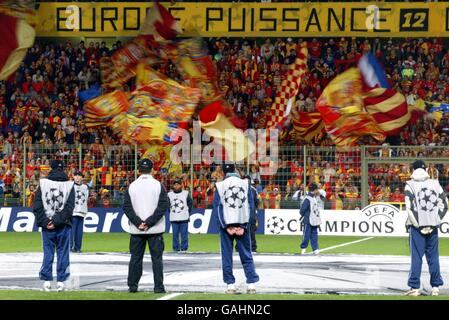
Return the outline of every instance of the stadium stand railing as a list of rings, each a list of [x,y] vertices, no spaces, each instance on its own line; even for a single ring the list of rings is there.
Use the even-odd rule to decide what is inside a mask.
[[[449,189],[449,147],[414,146],[408,147],[383,145],[338,149],[334,147],[280,147],[276,174],[266,175],[262,169],[268,165],[273,165],[256,161],[239,164],[237,168],[242,176],[248,175],[259,193],[259,209],[295,209],[299,207],[299,201],[311,183],[318,183],[326,192],[325,209],[346,210],[358,209],[375,202],[390,203],[401,208],[404,200],[403,189],[411,174],[410,164],[418,158],[423,159],[429,166],[428,170],[431,177],[439,180],[445,191]],[[0,205],[5,206],[20,206],[31,207],[40,179],[49,173],[51,159],[62,159],[66,167],[66,171],[71,179],[75,169],[81,170],[91,191],[89,207],[116,207],[122,205],[124,193],[131,182],[138,176],[138,161],[145,150],[140,150],[137,146],[121,145],[105,145],[98,143],[87,145],[71,145],[63,144],[27,144],[15,146],[13,155],[0,166],[0,174],[4,187],[0,197]],[[169,189],[174,178],[181,178],[185,189],[191,193],[195,208],[211,208],[215,189],[215,182],[223,180],[223,174],[220,164],[190,163],[174,164],[167,160],[164,165],[157,165],[154,175]]]

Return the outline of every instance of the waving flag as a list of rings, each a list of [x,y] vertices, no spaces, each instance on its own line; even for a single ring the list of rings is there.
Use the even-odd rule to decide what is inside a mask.
[[[157,1],[150,9],[150,11],[144,22],[140,31],[140,34],[145,35],[152,35],[157,41],[170,40],[175,38],[178,34],[182,32],[182,29],[175,19],[166,8]]]
[[[35,37],[35,31],[33,27],[34,19],[34,10],[22,5],[16,1],[0,1],[0,80],[6,79],[17,70],[25,57],[28,49],[33,46]]]
[[[373,88],[377,87],[389,89],[390,87],[384,70],[374,55],[370,53],[371,54],[366,54],[360,59],[358,63],[358,67],[361,72],[362,76],[364,82],[368,87]]]
[[[432,105],[432,106],[429,111],[432,113],[437,112],[445,113],[449,113],[449,104],[447,103],[434,102],[429,104]]]
[[[394,90],[381,88],[375,88],[365,92],[363,92],[364,105],[367,112],[370,113],[374,120],[387,135],[398,135],[400,131],[411,119],[411,109],[408,105],[404,96]]]
[[[127,81],[136,76],[136,69],[139,62],[144,58],[148,58],[156,55],[149,47],[149,40],[144,36],[138,36],[125,44],[122,48],[117,51],[110,57],[102,57],[100,60],[100,65],[102,81],[102,87],[110,89],[119,88],[123,86]]]
[[[358,139],[363,136],[371,136],[379,141],[383,141],[387,137],[385,133],[374,120],[372,116],[364,110],[364,104],[362,88],[362,78],[359,70],[354,67],[334,78],[324,90],[316,105],[324,122],[327,132],[337,146],[348,146],[355,145]]]
[[[321,133],[324,128],[324,124],[322,120],[320,112],[303,112],[293,113],[292,111],[292,124],[295,132],[296,138],[307,141],[311,141],[314,137]]]
[[[87,101],[95,98],[101,95],[101,89],[99,85],[97,84],[95,84],[88,89],[80,92],[78,94],[80,102],[83,103]]]
[[[223,99],[222,93],[218,85],[218,74],[216,67],[203,42],[200,38],[192,38],[178,41],[176,46],[168,46],[168,56],[171,61],[174,61],[178,71],[186,83],[191,87],[200,89],[201,93],[201,102],[205,105],[207,105]]]
[[[137,66],[144,58],[153,64],[161,62],[161,47],[165,45],[167,40],[173,40],[181,30],[181,29],[173,16],[157,1],[150,10],[139,32],[139,35],[125,44],[121,49],[115,52],[111,58],[107,57],[103,57],[100,61],[100,65],[103,85],[103,87],[113,89],[122,87],[127,81],[136,76],[136,70]]]
[[[266,128],[272,128],[281,125],[289,114],[295,98],[299,90],[301,81],[307,69],[306,61],[307,63],[307,44],[304,42],[301,47],[300,52],[294,63],[290,67],[276,95],[274,103],[268,113]]]
[[[317,104],[317,108],[320,112],[326,127],[327,132],[334,140],[337,145],[353,145],[362,136],[369,135],[379,141],[383,141],[387,135],[398,135],[401,129],[411,120],[412,108],[409,108],[403,95],[391,89],[379,88],[367,89],[363,86],[361,72],[356,68],[352,68],[336,77],[325,89]]]
[[[414,121],[425,112],[422,107],[422,103],[418,103],[414,106],[408,106],[405,97],[397,91],[390,89],[384,70],[372,54],[368,54],[359,59],[358,68],[352,68],[336,77],[325,89],[317,103],[317,107],[325,123],[327,131],[337,145],[354,145],[361,136],[369,135],[380,141],[384,140],[386,136],[397,135],[404,126]]]
[[[94,127],[99,126],[108,125],[111,120],[116,116],[122,113],[126,113],[129,108],[129,102],[128,100],[130,96],[129,94],[122,91],[113,91],[115,92],[108,93],[90,100],[85,103],[84,106],[86,126],[89,127]]]
[[[171,142],[172,133],[177,131],[181,123],[191,118],[200,97],[200,89],[182,86],[178,83],[149,68],[145,68],[141,72],[146,82],[136,91],[129,93],[118,90],[103,95],[87,101],[84,106],[86,126],[93,127],[104,125],[110,126],[116,134],[120,135],[128,143],[134,142],[140,145],[150,145],[158,141],[164,141]]]
[[[255,146],[248,137],[244,135],[243,131],[235,127],[226,116],[225,106],[223,101],[217,101],[203,108],[199,113],[199,117],[201,126],[205,131],[205,133],[214,138],[214,142],[221,144],[226,152],[226,160],[235,161],[241,161],[246,158],[255,151]]]
[[[180,29],[176,21],[164,7],[156,3],[151,10],[138,36],[126,44],[110,58],[104,58],[101,63],[103,86],[110,89],[117,89],[110,93],[85,102],[86,125],[91,126],[108,125],[127,142],[133,142],[143,146],[176,142],[180,130],[192,117],[198,104],[206,106],[199,113],[201,125],[205,132],[214,138],[214,143],[220,141],[231,159],[235,161],[242,160],[254,151],[255,147],[247,137],[230,122],[230,109],[224,100],[218,84],[217,73],[214,63],[200,39],[186,39],[179,41],[173,41]],[[174,63],[183,81],[182,84],[152,69],[155,64],[168,64],[168,62]],[[137,90],[131,93],[125,93],[120,90],[124,83],[135,77]],[[298,74],[293,72],[289,80],[295,82],[294,77]],[[292,90],[287,97],[292,99],[295,94]],[[305,55],[303,55],[304,65],[305,70]],[[293,89],[297,91],[297,83]]]
[[[448,103],[434,102],[424,102],[424,103],[429,111],[429,114],[430,118],[434,120],[434,126],[440,125],[439,124],[444,115],[449,113],[449,105]]]

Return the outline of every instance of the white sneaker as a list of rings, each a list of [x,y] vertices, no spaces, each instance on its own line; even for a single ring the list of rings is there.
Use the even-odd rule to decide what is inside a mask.
[[[60,292],[64,291],[66,290],[65,286],[63,282],[57,282],[57,291]]]
[[[419,289],[414,289],[412,288],[404,294],[407,296],[420,296],[421,293],[420,293]]]
[[[51,290],[51,282],[49,281],[45,281],[43,285],[43,291],[48,292],[52,291]]]
[[[227,289],[226,293],[229,294],[236,294],[236,289],[235,284],[228,284],[227,287]]]
[[[433,287],[431,290],[431,296],[439,296],[439,288],[437,287]]]
[[[302,249],[301,252],[301,254],[305,254],[306,253],[306,249]]]
[[[250,294],[255,294],[256,292],[256,288],[254,283],[250,283],[249,285],[248,283],[247,293]]]
[[[321,252],[317,249],[318,250],[313,251],[314,256],[315,255],[319,255],[320,253]]]

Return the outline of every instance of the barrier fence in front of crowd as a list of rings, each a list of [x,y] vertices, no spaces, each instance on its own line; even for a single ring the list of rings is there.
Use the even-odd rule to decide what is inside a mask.
[[[246,161],[236,166],[242,176],[248,175],[258,192],[259,209],[295,209],[299,207],[299,202],[311,183],[316,183],[327,192],[324,201],[324,209],[346,210],[359,209],[373,202],[386,202],[402,208],[404,183],[412,176],[411,163],[417,159],[423,159],[429,166],[428,170],[431,177],[439,180],[444,190],[448,192],[449,182],[449,147],[415,146],[365,146],[342,149],[331,147],[297,146],[279,147],[279,152],[276,173],[269,175],[262,169],[273,164],[259,161]],[[129,185],[138,175],[138,162],[142,156],[150,157],[155,164],[154,175],[169,189],[174,178],[182,178],[183,187],[191,193],[195,208],[211,208],[216,183],[224,178],[220,163],[193,163],[189,161],[178,164],[171,161],[168,153],[143,150],[136,146],[122,145],[105,145],[98,143],[87,145],[72,145],[47,143],[36,145],[15,145],[10,153],[0,154],[0,205],[12,207],[18,206],[31,207],[40,179],[48,175],[51,160],[56,158],[64,160],[66,171],[71,179],[74,169],[83,171],[84,181],[90,187],[89,207],[116,207],[122,205],[125,191]]]

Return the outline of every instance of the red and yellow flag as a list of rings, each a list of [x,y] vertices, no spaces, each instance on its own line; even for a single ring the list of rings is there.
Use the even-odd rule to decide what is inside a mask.
[[[339,75],[329,83],[318,100],[316,106],[323,120],[328,134],[338,147],[355,145],[358,139],[363,136],[371,136],[377,140],[382,141],[385,139],[386,135],[369,113],[365,111],[362,93],[362,79],[359,69],[352,68],[347,71]]]
[[[277,92],[274,103],[268,113],[266,125],[267,128],[273,128],[282,124],[291,111],[294,100],[299,90],[301,82],[307,68],[307,56],[308,52],[307,47],[307,43],[303,42],[300,51],[294,63],[290,67],[285,78],[282,82],[280,87]]]
[[[182,33],[182,29],[177,21],[166,8],[159,3],[157,0],[149,10],[149,12],[139,33],[145,35],[152,35],[157,42],[174,39],[179,33]]]
[[[216,142],[223,146],[225,153],[225,160],[232,161],[242,161],[255,151],[255,146],[249,138],[244,135],[243,131],[235,127],[226,116],[226,108],[223,101],[217,101],[203,108],[199,113],[200,122],[201,126],[209,136],[214,138],[214,142]]]
[[[14,73],[20,65],[25,57],[28,49],[33,46],[35,37],[35,31],[33,27],[35,23],[35,11],[28,5],[26,1],[19,2],[15,1],[3,1],[0,1],[0,80],[4,80]]]
[[[310,141],[316,136],[323,131],[324,127],[324,123],[319,112],[301,112],[292,114],[292,123],[294,131],[296,138],[301,140]]]
[[[326,130],[332,138],[337,146],[350,146],[355,144],[360,137],[365,136],[371,136],[377,140],[382,142],[388,135],[397,135],[403,127],[409,123],[412,118],[412,115],[416,110],[408,105],[404,96],[395,90],[382,88],[368,88],[362,85],[362,77],[359,69],[355,68],[351,68],[330,82],[317,102],[317,108],[321,115],[326,126]]]
[[[374,120],[387,135],[398,135],[402,127],[404,127],[411,119],[411,109],[407,104],[405,97],[395,90],[382,88],[375,88],[363,93],[363,100],[366,111],[372,116]]]

